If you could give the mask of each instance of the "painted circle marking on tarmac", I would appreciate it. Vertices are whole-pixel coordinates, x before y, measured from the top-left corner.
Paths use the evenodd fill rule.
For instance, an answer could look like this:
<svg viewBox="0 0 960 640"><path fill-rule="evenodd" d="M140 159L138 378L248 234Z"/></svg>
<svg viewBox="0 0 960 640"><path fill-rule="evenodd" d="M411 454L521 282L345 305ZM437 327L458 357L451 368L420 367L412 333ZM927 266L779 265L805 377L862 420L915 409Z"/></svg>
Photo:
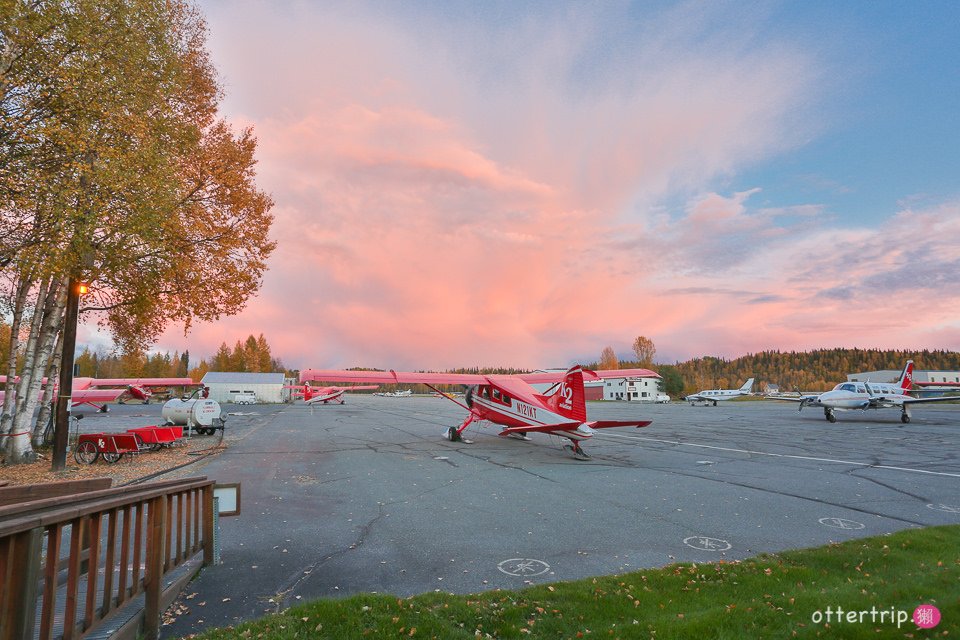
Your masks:
<svg viewBox="0 0 960 640"><path fill-rule="evenodd" d="M930 503L926 505L929 509L941 511L949 513L956 513L960 514L960 507L951 505L941 504L943 503L935 504Z"/></svg>
<svg viewBox="0 0 960 640"><path fill-rule="evenodd" d="M530 577L544 574L550 570L550 566L545 562L537 559L521 558L515 558L502 561L497 565L498 570L507 575L518 577Z"/></svg>
<svg viewBox="0 0 960 640"><path fill-rule="evenodd" d="M864 529L865 525L863 523L841 518L829 517L827 518L821 518L817 521L822 524L829 527L847 530L855 530Z"/></svg>
<svg viewBox="0 0 960 640"><path fill-rule="evenodd" d="M704 536L694 536L683 539L683 543L688 546L695 549L709 551L725 551L731 549L732 545L728 541Z"/></svg>

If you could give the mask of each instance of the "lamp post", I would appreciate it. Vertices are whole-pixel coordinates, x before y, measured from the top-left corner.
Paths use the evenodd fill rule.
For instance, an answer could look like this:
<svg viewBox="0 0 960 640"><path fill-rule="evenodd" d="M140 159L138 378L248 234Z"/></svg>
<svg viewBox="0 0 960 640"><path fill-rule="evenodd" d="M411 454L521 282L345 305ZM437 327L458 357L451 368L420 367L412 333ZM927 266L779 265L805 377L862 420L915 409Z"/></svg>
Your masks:
<svg viewBox="0 0 960 640"><path fill-rule="evenodd" d="M52 459L52 470L59 471L65 469L69 430L69 413L72 394L74 359L80 295L87 293L87 285L72 276L69 283L64 324L63 344L55 418L55 426Z"/></svg>

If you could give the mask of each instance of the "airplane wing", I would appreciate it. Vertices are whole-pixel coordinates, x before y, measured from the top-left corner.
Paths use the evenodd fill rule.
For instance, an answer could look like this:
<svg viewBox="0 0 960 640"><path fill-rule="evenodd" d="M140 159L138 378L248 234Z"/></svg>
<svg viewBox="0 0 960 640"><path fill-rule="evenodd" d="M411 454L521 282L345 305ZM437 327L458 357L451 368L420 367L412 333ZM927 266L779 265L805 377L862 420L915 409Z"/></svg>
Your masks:
<svg viewBox="0 0 960 640"><path fill-rule="evenodd" d="M570 422L541 425L521 426L509 427L502 430L498 435L506 435L518 433L541 432L552 433L570 431L576 431L583 437L590 437L593 430L598 429L622 427L635 427L640 428L650 425L653 421L606 421L602 420L584 423Z"/></svg>
<svg viewBox="0 0 960 640"><path fill-rule="evenodd" d="M74 390L71 395L71 402L75 405L79 404L98 403L104 403L116 401L120 396L126 392L126 389L88 389L84 390Z"/></svg>
<svg viewBox="0 0 960 640"><path fill-rule="evenodd" d="M552 424L523 426L509 427L502 430L498 435L506 435L518 433L541 432L575 431L582 424L578 422L566 422Z"/></svg>
<svg viewBox="0 0 960 640"><path fill-rule="evenodd" d="M767 399L796 402L807 404L812 402L818 398L820 394L809 394L807 395L792 396L782 395L771 395L765 397Z"/></svg>
<svg viewBox="0 0 960 640"><path fill-rule="evenodd" d="M405 383L448 384L462 384L466 385L483 384L487 382L486 376L474 374L413 373L409 372L381 371L365 371L321 370L307 369L300 372L300 383L311 381L352 383L359 382L388 384Z"/></svg>
<svg viewBox="0 0 960 640"><path fill-rule="evenodd" d="M390 384L406 383L476 385L489 383L493 377L507 377L519 379L529 384L536 383L552 383L561 381L567 376L567 371L511 375L495 374L472 374L382 371L355 371L306 369L300 373L300 382L314 381L335 382L374 382ZM583 369L584 381L599 380L610 378L637 377L660 377L654 372L647 369L629 369L594 371Z"/></svg>
<svg viewBox="0 0 960 640"><path fill-rule="evenodd" d="M918 398L914 398L906 399L901 402L904 404L916 404L934 402L952 401L956 402L960 401L960 396L939 396L941 397Z"/></svg>
<svg viewBox="0 0 960 640"><path fill-rule="evenodd" d="M190 378L180 377L171 377L169 378L142 378L90 379L90 381L86 388L93 387L110 387L127 386L150 387L185 386L196 386L200 384L195 382Z"/></svg>

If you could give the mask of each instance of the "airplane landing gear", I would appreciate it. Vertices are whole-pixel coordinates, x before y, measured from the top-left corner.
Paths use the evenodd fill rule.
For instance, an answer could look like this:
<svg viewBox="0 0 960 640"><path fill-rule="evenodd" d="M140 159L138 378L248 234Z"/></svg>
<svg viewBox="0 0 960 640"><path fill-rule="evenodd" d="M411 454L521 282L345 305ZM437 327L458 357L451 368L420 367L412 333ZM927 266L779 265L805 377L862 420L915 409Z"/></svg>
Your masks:
<svg viewBox="0 0 960 640"><path fill-rule="evenodd" d="M579 443L574 441L572 444L567 444L563 445L563 449L570 452L574 459L584 461L591 460L590 456L586 454L580 446Z"/></svg>
<svg viewBox="0 0 960 640"><path fill-rule="evenodd" d="M907 424L905 423L910 423L911 419L911 417L905 412L901 414L901 422Z"/></svg>
<svg viewBox="0 0 960 640"><path fill-rule="evenodd" d="M473 441L468 439L463 438L461 434L461 430L456 427L449 427L444 433L444 437L448 440L452 442L461 442L465 444L473 444Z"/></svg>
<svg viewBox="0 0 960 640"><path fill-rule="evenodd" d="M833 409L829 408L824 408L824 412L826 420L831 423L836 423L836 417Z"/></svg>

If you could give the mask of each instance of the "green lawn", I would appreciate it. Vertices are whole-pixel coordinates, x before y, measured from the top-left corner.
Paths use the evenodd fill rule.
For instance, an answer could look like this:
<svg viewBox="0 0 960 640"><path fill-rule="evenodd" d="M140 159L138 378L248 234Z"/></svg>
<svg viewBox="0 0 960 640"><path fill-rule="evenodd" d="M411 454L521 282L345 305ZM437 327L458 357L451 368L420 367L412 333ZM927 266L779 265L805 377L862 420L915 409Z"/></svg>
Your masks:
<svg viewBox="0 0 960 640"><path fill-rule="evenodd" d="M821 547L760 556L743 561L699 564L678 563L659 569L533 587L515 591L494 591L464 596L431 593L404 599L385 595L365 595L309 603L238 627L207 632L202 638L580 638L792 638L960 638L960 525L912 530ZM922 631L909 619L898 626L897 617L911 616L919 604L934 604L943 616L938 627ZM836 621L838 606L843 610L844 621ZM857 622L847 620L852 610ZM829 607L832 621L826 621Z"/></svg>

